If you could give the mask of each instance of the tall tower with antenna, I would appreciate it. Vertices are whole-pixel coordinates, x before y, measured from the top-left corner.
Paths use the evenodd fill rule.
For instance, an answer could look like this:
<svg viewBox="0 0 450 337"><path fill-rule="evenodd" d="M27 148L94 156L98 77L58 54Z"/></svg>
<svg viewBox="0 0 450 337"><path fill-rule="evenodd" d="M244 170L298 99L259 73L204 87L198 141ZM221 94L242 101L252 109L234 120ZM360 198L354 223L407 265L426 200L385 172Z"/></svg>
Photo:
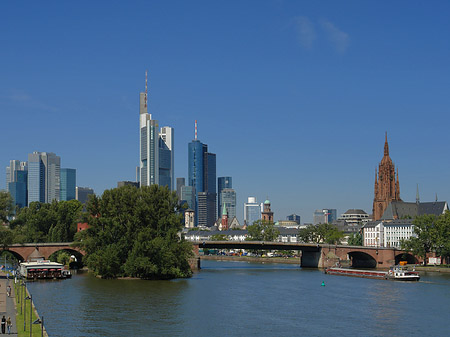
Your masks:
<svg viewBox="0 0 450 337"><path fill-rule="evenodd" d="M174 129L168 126L159 129L159 121L152 118L152 114L148 113L148 70L145 73L145 92L140 92L140 163L139 167L140 173L140 186L149 186L154 184L167 185L171 191L174 187Z"/></svg>

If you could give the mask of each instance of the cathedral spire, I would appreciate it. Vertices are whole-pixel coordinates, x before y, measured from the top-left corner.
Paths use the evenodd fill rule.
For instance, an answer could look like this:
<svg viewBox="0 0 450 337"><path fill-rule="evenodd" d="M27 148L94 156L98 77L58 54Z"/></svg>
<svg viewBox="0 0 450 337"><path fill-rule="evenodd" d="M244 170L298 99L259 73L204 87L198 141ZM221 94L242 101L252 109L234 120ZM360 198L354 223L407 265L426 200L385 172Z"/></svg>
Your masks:
<svg viewBox="0 0 450 337"><path fill-rule="evenodd" d="M385 134L385 139L384 152L384 156L389 156L389 147L387 137L387 131Z"/></svg>

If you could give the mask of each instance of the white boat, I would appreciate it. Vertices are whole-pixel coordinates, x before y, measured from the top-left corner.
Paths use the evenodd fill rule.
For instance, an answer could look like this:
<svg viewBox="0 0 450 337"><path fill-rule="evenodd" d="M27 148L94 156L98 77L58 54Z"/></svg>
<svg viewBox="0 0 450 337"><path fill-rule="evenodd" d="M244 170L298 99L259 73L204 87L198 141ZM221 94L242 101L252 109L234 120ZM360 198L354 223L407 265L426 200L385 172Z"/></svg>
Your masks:
<svg viewBox="0 0 450 337"><path fill-rule="evenodd" d="M387 274L387 278L392 280L405 281L419 281L420 277L419 273L414 270L412 271L408 270L408 268L403 266L393 266L395 267L391 267Z"/></svg>

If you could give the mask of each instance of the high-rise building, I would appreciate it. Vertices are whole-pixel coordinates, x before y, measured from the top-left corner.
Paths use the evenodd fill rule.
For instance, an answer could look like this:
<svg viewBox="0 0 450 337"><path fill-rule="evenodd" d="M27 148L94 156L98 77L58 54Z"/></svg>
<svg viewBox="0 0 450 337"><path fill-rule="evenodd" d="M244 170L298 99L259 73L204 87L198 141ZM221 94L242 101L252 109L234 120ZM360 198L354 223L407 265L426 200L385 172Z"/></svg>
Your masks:
<svg viewBox="0 0 450 337"><path fill-rule="evenodd" d="M28 204L35 201L44 202L51 202L54 200L60 201L60 157L53 153L39 152L34 152L28 155Z"/></svg>
<svg viewBox="0 0 450 337"><path fill-rule="evenodd" d="M92 188L86 187L78 187L77 185L76 190L76 200L80 201L83 205L84 204L88 201L88 196L90 195L94 195L94 191Z"/></svg>
<svg viewBox="0 0 450 337"><path fill-rule="evenodd" d="M26 162L22 162L18 160L10 160L10 164L6 169L6 191L9 191L9 183L17 181L16 179L17 175L15 173L18 171L27 171L28 169L28 163Z"/></svg>
<svg viewBox="0 0 450 337"><path fill-rule="evenodd" d="M152 119L152 115L148 113L147 88L147 73L146 71L145 92L140 94L140 186L149 186L155 184L167 186L172 190L174 187L174 129L170 127L164 127L159 130L159 124L157 120Z"/></svg>
<svg viewBox="0 0 450 337"><path fill-rule="evenodd" d="M185 186L185 178L179 178L181 177L177 178L176 179L176 189L177 195L179 200L184 200L181 197L181 190L182 186Z"/></svg>
<svg viewBox="0 0 450 337"><path fill-rule="evenodd" d="M313 215L313 224L316 225L323 223L328 223L330 224L336 220L337 220L337 210L335 209L320 209L315 211Z"/></svg>
<svg viewBox="0 0 450 337"><path fill-rule="evenodd" d="M159 185L164 186L168 186L171 191L175 188L174 183L174 129L170 127L162 127L160 132L159 159Z"/></svg>
<svg viewBox="0 0 450 337"><path fill-rule="evenodd" d="M217 207L216 206L216 155L208 152L208 146L200 142L197 138L197 120L195 123L195 137L193 141L188 144L188 184L195 188L196 196L196 224L211 227L215 224Z"/></svg>
<svg viewBox="0 0 450 337"><path fill-rule="evenodd" d="M60 200L64 201L73 200L76 198L76 169L64 168L62 168L60 173L61 177Z"/></svg>
<svg viewBox="0 0 450 337"><path fill-rule="evenodd" d="M195 211L196 207L196 199L195 188L192 186L183 186L181 187L180 196L180 200L185 201L188 205L188 207L194 211Z"/></svg>
<svg viewBox="0 0 450 337"><path fill-rule="evenodd" d="M117 183L117 187L119 188L125 186L133 186L139 188L139 184L138 182L128 181L120 181Z"/></svg>
<svg viewBox="0 0 450 337"><path fill-rule="evenodd" d="M394 165L389 155L389 148L387 138L387 132L385 136L384 155L378 169L378 177L376 169L375 172L374 201L373 202L373 220L379 220L391 201L402 201L400 198L400 189L399 185L398 168L396 173Z"/></svg>
<svg viewBox="0 0 450 337"><path fill-rule="evenodd" d="M247 203L244 203L244 220L247 226L252 224L256 221L261 219L261 205L256 202L256 198L254 197L248 197L248 199Z"/></svg>
<svg viewBox="0 0 450 337"><path fill-rule="evenodd" d="M222 203L222 213L223 213L224 206L227 212L228 218L228 219L232 220L236 215L236 193L234 189L228 188L224 188L221 192L220 199Z"/></svg>
<svg viewBox="0 0 450 337"><path fill-rule="evenodd" d="M301 217L300 216L295 214L292 214L288 216L285 218L289 221L293 221L297 223L298 224L300 224L301 220Z"/></svg>
<svg viewBox="0 0 450 337"><path fill-rule="evenodd" d="M218 214L221 214L222 209L223 211L223 206L221 198L221 193L223 189L228 188L232 189L232 177L218 177L217 182L218 180L218 187L217 191L218 199Z"/></svg>
<svg viewBox="0 0 450 337"><path fill-rule="evenodd" d="M23 208L23 207L27 206L27 184L28 170L20 170L18 171L14 171L14 181L8 183L8 190L10 194L13 199L14 205L19 208Z"/></svg>

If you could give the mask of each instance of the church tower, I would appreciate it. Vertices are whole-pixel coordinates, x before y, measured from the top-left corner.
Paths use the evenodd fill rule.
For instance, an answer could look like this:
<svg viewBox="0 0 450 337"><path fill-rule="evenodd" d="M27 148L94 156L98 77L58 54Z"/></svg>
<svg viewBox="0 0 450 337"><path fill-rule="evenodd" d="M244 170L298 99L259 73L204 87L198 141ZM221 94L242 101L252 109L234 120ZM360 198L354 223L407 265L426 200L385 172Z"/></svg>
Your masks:
<svg viewBox="0 0 450 337"><path fill-rule="evenodd" d="M395 173L395 166L389 156L389 148L387 138L387 134L386 132L384 150L384 155L378 168L378 174L376 169L375 172L374 200L373 205L373 220L379 220L382 216L387 207L391 201L401 201L400 196L400 192L398 170Z"/></svg>
<svg viewBox="0 0 450 337"><path fill-rule="evenodd" d="M271 204L269 200L264 201L263 210L261 213L261 217L263 221L266 221L273 222L273 213L271 210Z"/></svg>

